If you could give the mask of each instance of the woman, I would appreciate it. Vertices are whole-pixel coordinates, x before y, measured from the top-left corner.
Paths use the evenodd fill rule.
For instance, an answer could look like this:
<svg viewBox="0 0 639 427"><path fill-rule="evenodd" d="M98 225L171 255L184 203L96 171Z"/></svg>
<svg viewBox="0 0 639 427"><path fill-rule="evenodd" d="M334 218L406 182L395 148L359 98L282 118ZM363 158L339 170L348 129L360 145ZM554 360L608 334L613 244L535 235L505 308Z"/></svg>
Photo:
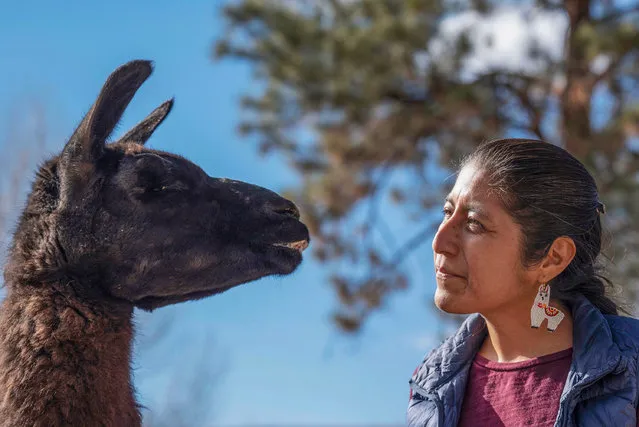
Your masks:
<svg viewBox="0 0 639 427"><path fill-rule="evenodd" d="M465 161L444 206L444 216L433 242L437 287L434 299L437 307L446 313L471 314L455 334L430 353L418 367L410 381L411 395L407 415L410 426L637 426L638 385L639 321L617 315L618 307L605 293L605 280L598 272L596 261L601 249L601 216L604 212L594 180L581 163L563 149L541 141L509 139L484 143Z"/></svg>

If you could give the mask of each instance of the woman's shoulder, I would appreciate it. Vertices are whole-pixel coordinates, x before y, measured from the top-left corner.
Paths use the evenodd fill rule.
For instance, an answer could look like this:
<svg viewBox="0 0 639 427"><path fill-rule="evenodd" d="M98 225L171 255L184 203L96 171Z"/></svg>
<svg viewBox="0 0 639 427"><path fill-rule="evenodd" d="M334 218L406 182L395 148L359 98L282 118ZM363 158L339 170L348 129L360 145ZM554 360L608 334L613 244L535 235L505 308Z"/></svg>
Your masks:
<svg viewBox="0 0 639 427"><path fill-rule="evenodd" d="M605 315L608 324L613 335L613 339L617 345L628 350L632 350L639 353L639 319L631 317L615 315Z"/></svg>

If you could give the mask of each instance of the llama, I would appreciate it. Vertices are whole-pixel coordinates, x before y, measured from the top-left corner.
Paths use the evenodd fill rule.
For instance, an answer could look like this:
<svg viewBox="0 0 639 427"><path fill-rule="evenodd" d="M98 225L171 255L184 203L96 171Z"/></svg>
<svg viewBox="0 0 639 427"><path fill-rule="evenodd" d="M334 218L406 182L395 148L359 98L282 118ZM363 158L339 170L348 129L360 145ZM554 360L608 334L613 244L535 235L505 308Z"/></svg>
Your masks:
<svg viewBox="0 0 639 427"><path fill-rule="evenodd" d="M564 313L556 308L550 306L549 298L550 290L549 286L543 283L540 287L531 310L531 326L534 328L539 328L544 319L547 319L547 331L554 332L559 324L565 316Z"/></svg>
<svg viewBox="0 0 639 427"><path fill-rule="evenodd" d="M145 143L171 110L174 100L168 100L116 142L106 142L135 93L153 71L152 61L136 60L118 67L107 79L97 99L59 154L40 165L25 206L17 223L4 273L7 294L0 310L0 427L34 426L140 426L141 417L130 378L131 342L134 332L131 318L135 307L149 311L166 305L204 298L269 275L287 275L296 270L309 243L309 231L301 221L295 204L264 188L237 181L209 177L200 167L180 156L143 147Z"/></svg>

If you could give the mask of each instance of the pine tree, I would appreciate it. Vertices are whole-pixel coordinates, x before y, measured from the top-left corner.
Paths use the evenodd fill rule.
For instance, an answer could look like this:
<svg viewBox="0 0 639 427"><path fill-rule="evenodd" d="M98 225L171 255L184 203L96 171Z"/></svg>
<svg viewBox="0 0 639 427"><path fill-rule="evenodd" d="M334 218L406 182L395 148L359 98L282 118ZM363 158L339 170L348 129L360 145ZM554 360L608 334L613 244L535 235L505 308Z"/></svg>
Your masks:
<svg viewBox="0 0 639 427"><path fill-rule="evenodd" d="M259 151L283 156L299 175L301 184L288 193L299 203L314 236L313 253L321 261L333 266L333 284L339 301L334 320L345 331L356 332L368 316L386 303L391 294L413 283L401 261L434 233L433 212L441 206L445 188L432 182L433 171L446 170L484 140L502 136L528 136L561 145L580 158L595 175L606 207L605 224L614 239L606 252L613 261L612 276L633 298L639 286L639 133L639 3L596 0L476 1L412 0L240 0L222 8L228 31L214 45L214 57L247 61L264 90L241 99L246 116L239 125L240 133L257 137ZM478 61L490 56L497 40L507 38L513 24L497 16L513 18L532 31L539 22L555 23L543 31L560 35L553 46L543 42L544 33L530 36L519 46L523 60L516 64L506 60ZM415 223L416 235L397 244L385 225L379 209L389 198ZM480 31L478 26L487 21L495 23L490 32ZM383 244L370 236L384 236ZM405 179L393 180L399 174Z"/></svg>

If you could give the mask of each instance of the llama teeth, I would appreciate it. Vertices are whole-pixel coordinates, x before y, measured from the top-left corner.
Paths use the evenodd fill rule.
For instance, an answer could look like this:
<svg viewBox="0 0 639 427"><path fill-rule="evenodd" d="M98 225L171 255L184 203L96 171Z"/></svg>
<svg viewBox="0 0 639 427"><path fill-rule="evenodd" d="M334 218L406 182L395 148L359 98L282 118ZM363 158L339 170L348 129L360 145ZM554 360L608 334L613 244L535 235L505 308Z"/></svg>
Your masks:
<svg viewBox="0 0 639 427"><path fill-rule="evenodd" d="M292 244L292 247L296 249L301 252L305 250L308 246L308 241L304 240L302 240Z"/></svg>
<svg viewBox="0 0 639 427"><path fill-rule="evenodd" d="M308 246L309 244L307 240L301 240L299 241L287 243L278 243L274 245L276 246L280 246L285 247L299 251L300 253L304 251Z"/></svg>

